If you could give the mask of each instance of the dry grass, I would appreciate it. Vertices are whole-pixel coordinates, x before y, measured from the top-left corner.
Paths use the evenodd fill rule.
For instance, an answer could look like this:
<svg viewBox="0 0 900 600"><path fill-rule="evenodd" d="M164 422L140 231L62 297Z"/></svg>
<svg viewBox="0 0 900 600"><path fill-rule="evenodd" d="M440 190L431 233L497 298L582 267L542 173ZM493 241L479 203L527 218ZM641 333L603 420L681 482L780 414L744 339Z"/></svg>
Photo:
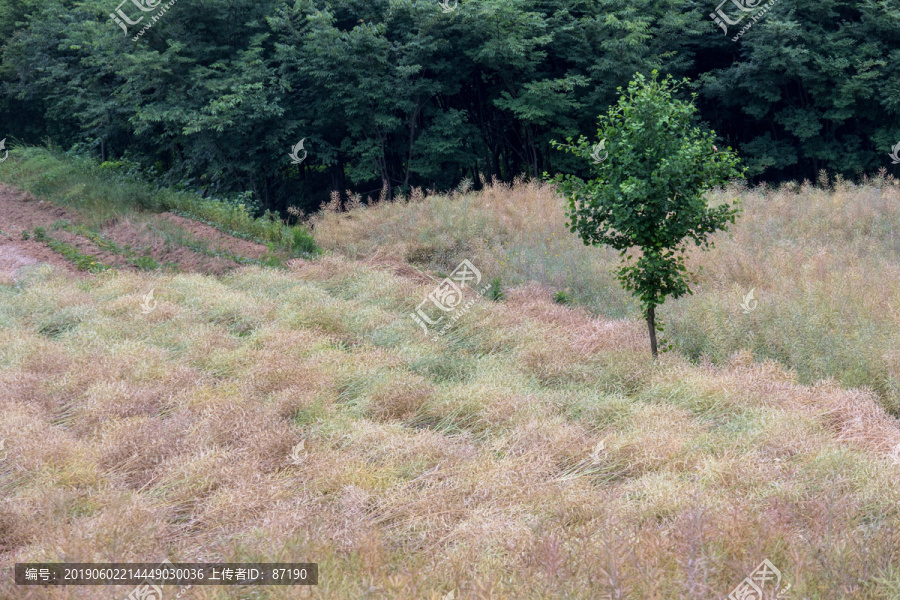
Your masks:
<svg viewBox="0 0 900 600"><path fill-rule="evenodd" d="M900 590L900 463L889 455L900 442L900 427L869 390L844 390L830 381L809 387L774 362L754 363L748 353L733 353L722 365L692 363L674 354L650 363L641 322L600 318L550 302L548 288L534 285L509 290L503 304L481 299L440 341L425 339L409 314L434 284L397 275L400 254L375 267L338 256L294 263L288 272L249 266L221 279L198 275L104 273L84 282L41 268L0 289L0 434L10 455L0 463L0 550L3 567L26 561L312 561L320 564L320 585L314 589L193 587L181 598L440 598L455 588L457 598L723 598L766 556L782 570L795 598L896 599ZM124 598L129 588L15 588L4 569L0 598ZM143 296L154 288L157 310L142 315ZM511 210L516 227L538 227Z"/></svg>
<svg viewBox="0 0 900 600"><path fill-rule="evenodd" d="M733 353L748 349L756 359L773 359L796 371L801 382L811 384L829 376L849 387L869 387L891 413L900 416L900 231L900 181L882 175L860 186L822 176L817 184L787 184L779 188L731 188L710 194L710 205L741 199L745 211L729 232L714 236L715 248L705 253L690 245L688 266L701 276L692 296L668 302L656 311L666 325L665 337L687 358L724 365ZM489 277L500 277L505 286L518 286L536 282L544 286L544 298L562 290L579 305L606 319L642 319L639 306L611 274L620 258L609 248L586 247L565 227L565 201L539 181L510 186L496 183L477 193L459 190L454 193L358 207L347 212L325 211L313 218L315 236L322 246L352 257L374 261L408 261L431 270L448 272L463 258L468 258ZM753 289L756 309L746 314L741 308L743 297Z"/></svg>

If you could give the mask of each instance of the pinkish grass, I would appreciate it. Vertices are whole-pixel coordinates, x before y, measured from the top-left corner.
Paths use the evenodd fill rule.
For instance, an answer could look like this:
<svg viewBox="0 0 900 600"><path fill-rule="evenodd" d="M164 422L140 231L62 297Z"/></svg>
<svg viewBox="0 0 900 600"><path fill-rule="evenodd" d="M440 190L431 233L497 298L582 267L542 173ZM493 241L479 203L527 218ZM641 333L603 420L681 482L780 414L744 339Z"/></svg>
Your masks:
<svg viewBox="0 0 900 600"><path fill-rule="evenodd" d="M831 382L808 386L774 362L754 363L748 353L733 353L722 365L698 364L673 354L652 365L640 321L610 320L550 302L548 288L535 285L512 289L501 304L481 299L440 341L427 340L408 315L434 284L337 256L298 262L288 271L246 267L227 277L105 273L82 283L57 272L35 272L16 285L0 285L0 434L10 455L0 463L0 559L4 568L25 561L309 561L320 563L320 586L308 590L274 587L245 592L197 585L181 598L441 598L454 589L457 598L721 598L768 557L793 585L791 598L896 599L900 584L900 465L889 454L900 441L900 428L871 390L843 389ZM0 598L124 598L129 588L15 588L4 569ZM141 302L154 288L157 310L142 315Z"/></svg>

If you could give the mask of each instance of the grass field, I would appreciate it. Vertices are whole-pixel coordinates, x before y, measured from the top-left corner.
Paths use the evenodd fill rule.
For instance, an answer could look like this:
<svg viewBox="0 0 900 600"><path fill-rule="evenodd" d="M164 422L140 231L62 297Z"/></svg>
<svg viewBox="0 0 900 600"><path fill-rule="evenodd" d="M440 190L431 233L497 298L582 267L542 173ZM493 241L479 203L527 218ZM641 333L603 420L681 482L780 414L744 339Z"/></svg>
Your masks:
<svg viewBox="0 0 900 600"><path fill-rule="evenodd" d="M829 376L850 387L869 386L893 415L900 413L900 181L885 175L858 186L841 180L830 182L823 174L816 186L807 182L774 188L732 188L709 195L710 205L739 198L745 211L728 233L715 235L715 249L705 253L692 248L688 265L700 275L692 296L668 302L656 311L667 325L665 336L687 357L722 364L735 352L746 349L759 359L771 358L796 371L801 382L812 383ZM566 227L564 200L540 182L508 187L498 183L479 193L459 191L449 196L415 197L404 203L360 205L345 212L326 211L314 217L316 240L324 247L355 258L406 261L430 270L450 270L464 256L509 286L539 281L551 297L561 292L599 317L641 319L640 307L611 274L620 259L614 250L584 246ZM752 289L755 309L746 313L740 306Z"/></svg>
<svg viewBox="0 0 900 600"><path fill-rule="evenodd" d="M714 252L692 258L706 267L695 296L664 308L671 340L690 349L650 360L645 326L607 272L613 258L603 250L584 248L565 231L560 201L537 183L322 214L311 222L317 243L332 253L286 261L282 269L251 265L221 275L112 269L82 277L39 263L19 268L15 280L0 283L0 460L0 565L33 561L104 562L318 562L321 582L314 589L194 586L180 598L427 598L723 598L767 558L792 586L786 598L894 599L900 596L900 439L891 391L840 386L850 374L893 374L889 344L897 335L896 320L884 318L896 293L892 230L899 190L892 180L860 187L722 191L742 196L747 212ZM442 337L426 337L410 315L437 283L413 267L446 274L464 258L504 284L505 300L495 303L468 290L472 306ZM131 588L15 587L3 569L0 598L124 598ZM753 286L759 306L745 316L738 304ZM763 357L779 346L796 372ZM552 301L559 290L570 290L575 306ZM803 383L819 368L836 379Z"/></svg>

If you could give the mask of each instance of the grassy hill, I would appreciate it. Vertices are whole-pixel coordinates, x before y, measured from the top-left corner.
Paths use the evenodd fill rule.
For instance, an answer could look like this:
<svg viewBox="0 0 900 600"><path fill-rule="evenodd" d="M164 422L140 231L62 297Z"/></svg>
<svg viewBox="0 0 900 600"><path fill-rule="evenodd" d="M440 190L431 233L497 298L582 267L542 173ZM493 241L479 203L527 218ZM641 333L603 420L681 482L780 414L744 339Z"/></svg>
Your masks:
<svg viewBox="0 0 900 600"><path fill-rule="evenodd" d="M0 282L0 441L0 564L34 561L318 562L321 582L315 589L193 587L181 598L448 598L723 598L767 557L793 586L786 597L884 599L900 596L900 428L875 390L843 388L835 379L805 385L795 371L742 350L736 324L759 333L763 348L810 306L825 312L797 331L827 331L835 306L844 302L855 323L875 322L892 297L890 256L865 257L862 250L890 243L877 236L885 215L895 215L896 185L882 182L864 189L742 192L749 214L711 255L695 257L708 268L698 294L664 314L680 337L721 353L718 363L673 353L651 362L644 327L602 272L610 257L559 235L560 212L545 188L533 185L350 210L313 219L315 241L332 253L306 259L285 257L281 267L249 265L218 274L113 268L83 277L41 263L20 267L14 280ZM505 299L497 303L468 290L472 306L443 336L427 337L410 316L437 283L408 263L447 273L463 258L506 283ZM4 569L0 598L122 598L130 588L15 588ZM800 335L789 349L821 366L825 342ZM756 286L760 306L747 316L739 310L741 286ZM587 301L590 280L620 318L603 317L603 301ZM567 287L586 307L558 305L552 294ZM861 325L846 337L861 348L875 341ZM806 250L800 244L819 230L831 246ZM555 280L539 268L572 265ZM716 287L717 278L736 273L747 279ZM547 255L560 254L540 263L539 242L548 238Z"/></svg>
<svg viewBox="0 0 900 600"><path fill-rule="evenodd" d="M667 302L656 312L667 324L666 336L682 354L698 361L703 357L723 365L733 353L746 349L759 359L773 359L796 371L801 382L812 383L830 376L849 387L869 386L892 415L900 414L900 180L882 175L858 187L839 178L831 183L823 173L816 186L808 182L772 188L733 188L710 194L710 205L740 198L745 212L727 234L714 235L715 249L706 253L689 246L688 268L700 274L693 296ZM472 194L461 189L449 196L415 196L408 202L350 206L350 212L326 211L314 217L316 241L323 247L354 258L405 261L430 270L450 270L464 256L510 286L536 281L547 287L548 298L558 294L602 317L640 320L639 306L609 272L618 265L619 255L609 248L586 247L565 227L565 203L550 187L535 183L507 186L488 183L487 190ZM751 311L742 311L743 298L752 291Z"/></svg>

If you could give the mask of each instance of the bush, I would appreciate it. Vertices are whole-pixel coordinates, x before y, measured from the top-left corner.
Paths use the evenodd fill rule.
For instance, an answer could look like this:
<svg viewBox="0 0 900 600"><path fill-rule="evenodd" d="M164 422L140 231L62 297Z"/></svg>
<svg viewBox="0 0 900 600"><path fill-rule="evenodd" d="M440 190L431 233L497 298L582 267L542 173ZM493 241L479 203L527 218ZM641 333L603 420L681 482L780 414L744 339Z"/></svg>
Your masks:
<svg viewBox="0 0 900 600"><path fill-rule="evenodd" d="M504 299L504 294L502 290L500 277L494 277L492 281L491 280L491 285L487 293L488 298L493 301L500 301Z"/></svg>

